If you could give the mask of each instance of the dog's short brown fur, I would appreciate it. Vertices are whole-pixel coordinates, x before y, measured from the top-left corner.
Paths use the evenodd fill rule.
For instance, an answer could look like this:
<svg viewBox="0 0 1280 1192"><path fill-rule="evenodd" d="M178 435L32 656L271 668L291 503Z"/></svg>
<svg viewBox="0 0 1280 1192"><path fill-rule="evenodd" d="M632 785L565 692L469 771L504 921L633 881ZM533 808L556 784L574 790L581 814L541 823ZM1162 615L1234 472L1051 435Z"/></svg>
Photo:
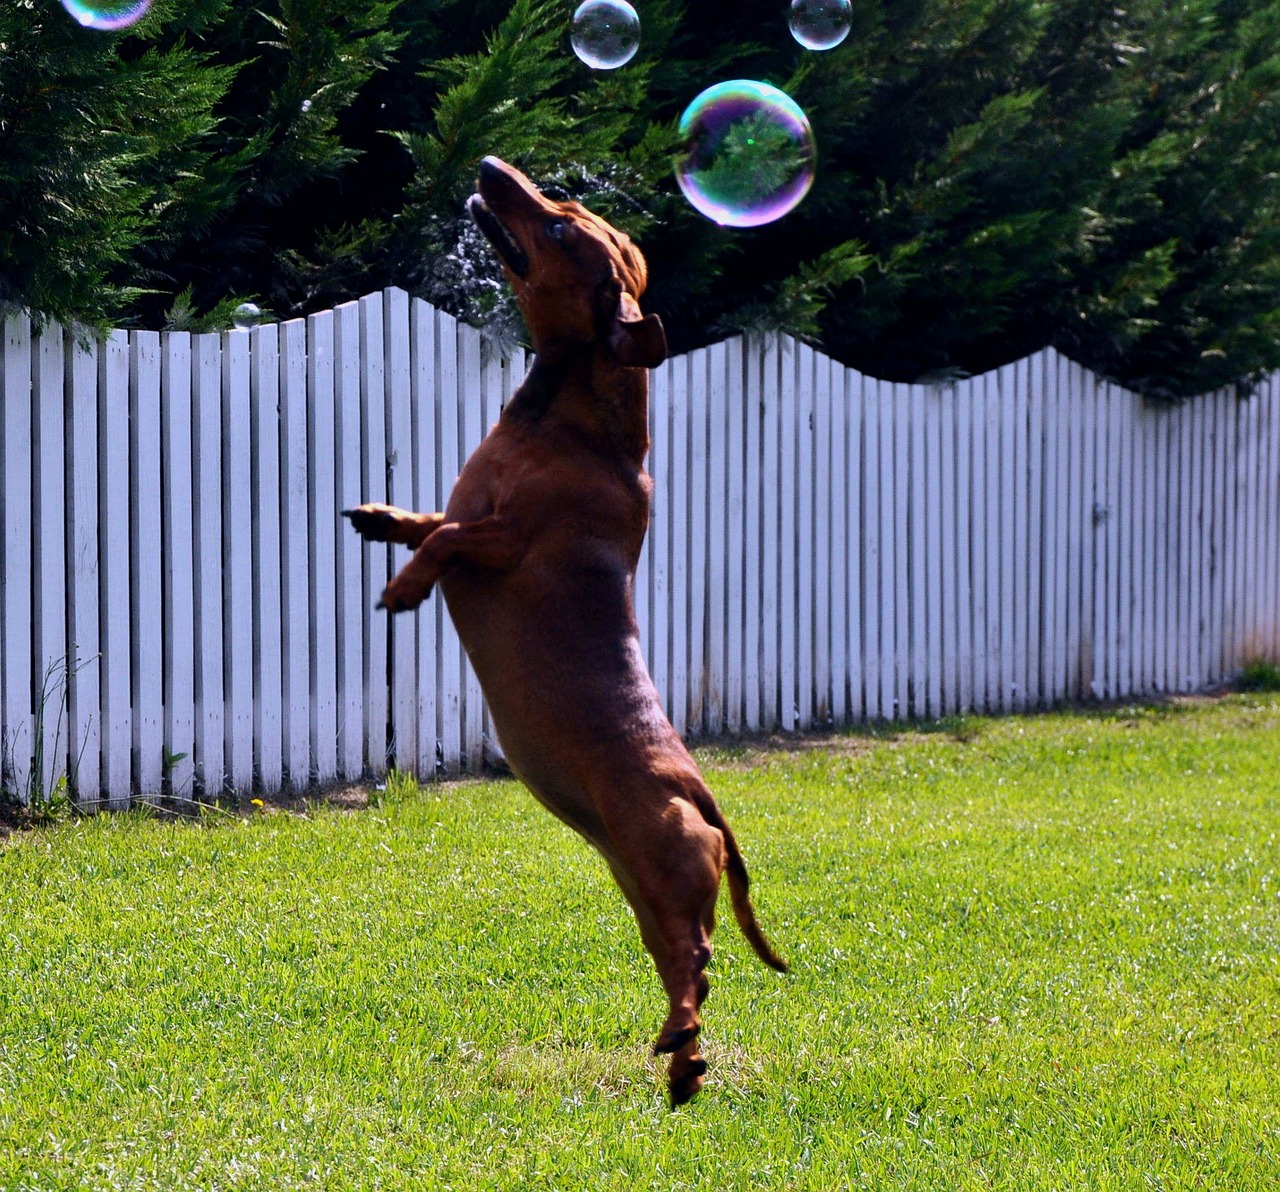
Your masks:
<svg viewBox="0 0 1280 1192"><path fill-rule="evenodd" d="M763 962L786 971L760 930L749 901L747 873L737 844L691 756L666 717L640 651L631 586L649 518L651 482L646 473L648 374L666 355L666 339L657 316L642 317L636 302L646 286L646 264L632 241L577 203L547 200L521 173L495 158L484 159L469 210L498 253L529 327L535 353L533 366L487 437L466 463L443 513L418 514L372 503L346 513L362 536L414 546L416 553L387 587L381 605L394 612L415 608L438 583L480 682L507 761L538 800L600 850L632 907L669 997L670 1009L653 1050L671 1054L669 1086L672 1105L684 1103L701 1088L706 1065L697 1044L720 878L727 869L734 915Z"/></svg>

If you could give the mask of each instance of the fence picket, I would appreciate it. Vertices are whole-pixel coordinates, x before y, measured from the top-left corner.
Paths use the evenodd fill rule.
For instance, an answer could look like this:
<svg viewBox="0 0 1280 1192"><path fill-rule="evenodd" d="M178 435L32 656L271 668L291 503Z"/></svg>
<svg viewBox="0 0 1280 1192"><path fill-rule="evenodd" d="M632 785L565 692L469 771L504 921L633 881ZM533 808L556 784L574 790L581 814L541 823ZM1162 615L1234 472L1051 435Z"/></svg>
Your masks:
<svg viewBox="0 0 1280 1192"><path fill-rule="evenodd" d="M926 491L933 495L927 483L926 472L928 448L926 427L930 417L930 410L938 404L940 393L921 386L912 386L910 394L910 424L911 428L909 494L906 516L906 530L909 542L911 672L910 713L913 718L923 718L929 713L927 676L931 673L929 665L929 596L932 562L928 551L936 502L926 503Z"/></svg>
<svg viewBox="0 0 1280 1192"><path fill-rule="evenodd" d="M797 504L796 511L796 728L813 724L816 674L814 663L816 600L820 597L815 587L816 561L814 482L816 478L815 389L815 359L813 350L808 344L798 343L795 352L795 375L797 450L795 459Z"/></svg>
<svg viewBox="0 0 1280 1192"><path fill-rule="evenodd" d="M65 706L67 659L66 629L67 623L66 488L65 353L61 328L48 326L34 339L32 363L33 438L31 456L33 475L33 532L38 521L41 530L33 536L34 589L32 635L33 647L33 695L39 716L40 739L35 743L40 759L39 783L42 790L50 793L69 770Z"/></svg>
<svg viewBox="0 0 1280 1192"><path fill-rule="evenodd" d="M78 343L69 335L66 346L67 405L66 409L67 597L68 670L67 675L67 726L70 786L80 810L89 811L97 808L101 791L101 722L100 717L98 475L98 344L94 341Z"/></svg>
<svg viewBox="0 0 1280 1192"><path fill-rule="evenodd" d="M879 597L881 604L880 638L879 715L884 721L893 721L907 713L897 702L897 593L896 582L897 542L900 536L895 534L894 502L896 494L894 462L894 384L882 381L878 386L877 441L880 475L878 510L880 546L879 557Z"/></svg>
<svg viewBox="0 0 1280 1192"><path fill-rule="evenodd" d="M344 778L355 779L364 772L365 749L363 691L364 619L366 611L363 595L363 549L358 537L345 522L340 523L335 541L338 715L338 772ZM352 509L365 501L361 472L361 386L359 306L354 301L335 308L334 348L335 424L334 457L337 509Z"/></svg>
<svg viewBox="0 0 1280 1192"><path fill-rule="evenodd" d="M846 581L847 605L846 644L848 652L848 720L857 722L867 719L864 684L865 668L864 611L863 607L862 536L865 519L865 464L862 439L864 414L861 393L862 377L842 369L844 404L846 415L846 449L845 512L848 547L846 557Z"/></svg>
<svg viewBox="0 0 1280 1192"><path fill-rule="evenodd" d="M1237 503L1240 469L1238 434L1238 420L1239 400L1235 392L1225 391L1221 416L1223 439L1224 546L1222 583L1223 589L1222 609L1223 625L1221 639L1222 671L1224 675L1232 673L1236 667L1236 600L1237 581L1236 564L1241 554L1237 529Z"/></svg>
<svg viewBox="0 0 1280 1192"><path fill-rule="evenodd" d="M1042 698L1050 707L1065 699L1066 624L1065 619L1067 579L1066 565L1069 525L1067 496L1067 428L1063 416L1063 398L1061 386L1061 358L1050 348L1045 354L1043 397L1044 407L1044 503L1041 522L1045 543L1042 595L1044 633L1041 650Z"/></svg>
<svg viewBox="0 0 1280 1192"><path fill-rule="evenodd" d="M127 333L114 330L102 344L99 357L100 559L99 611L101 652L103 781L109 808L127 807L132 786L132 737L130 609L133 595L130 587L129 394L129 347Z"/></svg>
<svg viewBox="0 0 1280 1192"><path fill-rule="evenodd" d="M8 785L25 803L29 789L35 745L33 719L36 711L32 693L32 635L27 628L32 618L32 572L33 523L31 518L33 417L32 412L31 336L29 322L16 313L5 320L0 398L0 466L2 470L3 560L5 569L0 591L0 708L0 784Z"/></svg>
<svg viewBox="0 0 1280 1192"><path fill-rule="evenodd" d="M894 650L894 718L904 721L909 715L910 666L908 545L907 535L898 531L895 525L893 536L893 570ZM907 508L908 495L909 445L909 385L895 384L892 388L893 460L892 512L896 523L899 511Z"/></svg>
<svg viewBox="0 0 1280 1192"><path fill-rule="evenodd" d="M132 713L132 748L135 792L146 801L160 798L164 765L164 715L162 658L164 653L161 554L161 387L160 336L157 332L137 331L130 336L129 446L130 608L130 662Z"/></svg>
<svg viewBox="0 0 1280 1192"><path fill-rule="evenodd" d="M1280 386L1273 375L1266 383L1266 394L1269 423L1268 464L1261 472L1263 483L1267 490L1264 494L1269 515L1268 529L1262 538L1267 560L1266 576L1260 585L1267 598L1265 627L1268 631L1263 644L1270 661L1280 665L1280 411L1276 408L1280 400Z"/></svg>
<svg viewBox="0 0 1280 1192"><path fill-rule="evenodd" d="M880 576L880 474L880 383L862 376L859 381L863 431L863 502L862 511L863 639L864 694L863 715L867 720L882 718L881 681L881 617L883 609Z"/></svg>
<svg viewBox="0 0 1280 1192"><path fill-rule="evenodd" d="M777 339L770 337L763 342L761 354L761 405L763 464L763 484L761 490L761 569L762 583L760 612L761 634L760 665L760 684L761 728L771 730L779 727L778 675L779 671L780 564L779 514L781 495L779 468L781 422L780 381L780 347Z"/></svg>
<svg viewBox="0 0 1280 1192"><path fill-rule="evenodd" d="M743 613L747 591L755 577L746 527L747 505L744 487L748 464L746 427L750 420L745 408L749 399L745 385L744 366L747 347L741 338L731 342L724 359L724 381L726 412L725 449L726 455L726 520L724 548L726 559L725 623L726 629L724 691L726 730L734 735L742 731L744 719L744 695L748 658L744 651L744 624Z"/></svg>
<svg viewBox="0 0 1280 1192"><path fill-rule="evenodd" d="M708 480L708 389L707 380L708 350L702 349L689 353L685 409L688 428L688 515L685 521L688 537L687 606L688 707L687 732L696 736L707 731L708 679Z"/></svg>
<svg viewBox="0 0 1280 1192"><path fill-rule="evenodd" d="M1267 406L1271 419L1270 457L1271 461L1263 475L1271 481L1271 497L1267 507L1271 509L1271 527L1265 536L1268 561L1267 578L1261 589L1268 594L1267 615L1271 630L1270 658L1273 663L1280 664L1280 411L1276 408L1280 403L1280 385L1272 375L1267 381Z"/></svg>
<svg viewBox="0 0 1280 1192"><path fill-rule="evenodd" d="M729 555L740 556L739 534L741 525L730 526L728 511L728 480L729 462L727 364L729 345L721 341L707 349L707 384L705 406L707 421L706 459L707 507L705 548L707 581L706 666L704 690L704 731L713 735L724 733L728 718L727 659L728 608L727 603Z"/></svg>
<svg viewBox="0 0 1280 1192"><path fill-rule="evenodd" d="M1112 693L1117 696L1132 689L1132 661L1130 628L1132 621L1132 541L1131 528L1134 508L1132 498L1133 398L1128 392L1116 390L1117 447L1119 460L1114 512L1116 549L1118 558L1115 601L1116 617L1114 624L1116 665Z"/></svg>
<svg viewBox="0 0 1280 1192"><path fill-rule="evenodd" d="M269 792L280 789L283 774L282 587L281 570L280 393L279 325L260 325L250 331L250 403L253 432L251 459L253 548L252 575L254 766L257 781Z"/></svg>
<svg viewBox="0 0 1280 1192"><path fill-rule="evenodd" d="M411 505L415 511L429 513L443 510L438 469L437 392L437 326L432 307L416 297L410 304L410 403L414 493ZM412 765L419 779L425 781L436 774L438 733L438 693L437 670L440 652L440 628L443 602L438 596L418 611L414 683L417 696L415 737L418 751Z"/></svg>
<svg viewBox="0 0 1280 1192"><path fill-rule="evenodd" d="M192 345L192 483L195 518L193 528L193 615L194 625L193 694L195 707L194 766L196 782L205 798L217 797L225 787L225 712L223 603L222 462L222 417L221 340L215 332L195 335Z"/></svg>
<svg viewBox="0 0 1280 1192"><path fill-rule="evenodd" d="M1206 574L1204 545L1206 524L1205 511L1206 507L1205 474L1206 444L1205 403L1197 403L1188 407L1188 418L1191 428L1189 449L1191 458L1191 482L1188 495L1190 546L1190 599L1189 604L1187 690L1198 690L1204 683L1203 652L1204 648L1203 595Z"/></svg>
<svg viewBox="0 0 1280 1192"><path fill-rule="evenodd" d="M1028 452L1026 465L1027 489L1027 643L1024 706L1031 708L1040 707L1044 701L1041 669L1041 643L1044 621L1043 587L1041 582L1044 566L1043 504L1044 456L1045 351L1041 351L1027 360L1027 422Z"/></svg>
<svg viewBox="0 0 1280 1192"><path fill-rule="evenodd" d="M943 614L943 595L945 562L943 552L943 520L947 506L943 488L942 461L942 408L946 398L942 390L934 390L924 395L921 421L917 425L917 432L923 431L923 449L921 463L924 476L924 505L921 527L925 557L922 599L926 623L924 656L921 661L918 682L926 694L922 714L939 718L943 713L944 635Z"/></svg>
<svg viewBox="0 0 1280 1192"><path fill-rule="evenodd" d="M987 376L976 379L969 392L971 411L970 427L972 440L971 449L970 567L972 584L972 708L983 712L988 706L987 663L989 648L987 637L988 611L988 554L991 535L987 504L988 444Z"/></svg>
<svg viewBox="0 0 1280 1192"><path fill-rule="evenodd" d="M1245 539L1252 547L1246 552L1245 569L1246 632L1244 662L1257 660L1260 655L1260 591L1258 586L1260 557L1259 546L1260 516L1262 508L1261 493L1261 396L1255 390L1246 402L1248 409L1248 453L1245 472L1247 491L1248 522Z"/></svg>
<svg viewBox="0 0 1280 1192"><path fill-rule="evenodd" d="M465 398L459 375L459 325L451 316L438 311L436 317L438 446L439 510L444 510L461 468L461 447L460 404ZM442 610L440 624L440 649L437 679L442 764L447 772L457 771L463 763L462 712L463 669L462 647L451 622Z"/></svg>
<svg viewBox="0 0 1280 1192"><path fill-rule="evenodd" d="M237 329L223 334L222 361L223 576L224 666L226 694L225 749L227 782L232 790L242 793L252 788L254 776L254 592L252 564L253 520L252 483L251 331Z"/></svg>
<svg viewBox="0 0 1280 1192"><path fill-rule="evenodd" d="M832 622L839 615L831 575L837 561L832 532L832 512L830 495L832 490L833 424L831 372L827 357L815 355L813 365L815 371L812 438L815 456L812 491L814 532L813 633L810 656L812 660L814 702L808 723L821 728L833 724L832 665Z"/></svg>
<svg viewBox="0 0 1280 1192"><path fill-rule="evenodd" d="M1151 464L1154 456L1153 439L1154 420L1151 411L1142 403L1138 403L1135 412L1135 441L1133 467L1135 476L1133 522L1136 539L1134 552L1135 586L1136 601L1133 620L1134 692L1145 693L1153 691L1154 639L1152 616L1154 604L1154 529L1155 525L1154 474Z"/></svg>
<svg viewBox="0 0 1280 1192"><path fill-rule="evenodd" d="M849 483L847 448L847 406L844 394L844 369L836 360L821 358L818 367L825 369L828 411L826 433L828 444L828 477L826 487L819 489L819 499L827 503L829 533L829 568L827 578L829 594L827 655L830 672L828 681L830 697L827 721L836 728L848 723L848 589L845 581L849 543L845 491Z"/></svg>
<svg viewBox="0 0 1280 1192"><path fill-rule="evenodd" d="M1027 707L1028 675L1028 622L1030 611L1030 584L1028 496L1029 408L1031 401L1028 360L1021 360L1012 366L1013 382L1012 451L1010 457L1013 512L1013 561L1012 650L1009 705L1017 712Z"/></svg>
<svg viewBox="0 0 1280 1192"><path fill-rule="evenodd" d="M799 404L796 389L798 343L784 340L780 353L779 430L780 475L779 480L779 598L778 602L779 642L778 689L779 724L784 732L794 731L797 723L797 708L799 619L797 581L799 543L797 522L799 427Z"/></svg>
<svg viewBox="0 0 1280 1192"><path fill-rule="evenodd" d="M998 699L994 707L1003 711L1012 709L1015 687L1017 645L1015 617L1017 571L1021 561L1016 545L1015 507L1017 496L1015 484L1017 465L1015 439L1019 392L1016 367L1009 364L999 371L1000 449L998 459L1001 551L999 627L993 641L999 643L999 680Z"/></svg>
<svg viewBox="0 0 1280 1192"><path fill-rule="evenodd" d="M164 783L168 795L188 801L192 796L195 773L195 648L194 582L195 572L193 498L192 347L189 333L171 332L162 337L160 435L162 550L154 565L161 570L163 619L162 684Z"/></svg>
<svg viewBox="0 0 1280 1192"><path fill-rule="evenodd" d="M689 492L689 420L687 375L689 364L687 357L667 362L670 417L669 475L671 483L670 551L671 632L669 717L676 730L682 734L688 730L690 716L688 671L693 652L687 645L681 650L675 643L688 643L689 615L688 605L689 595L688 561L690 505Z"/></svg>
<svg viewBox="0 0 1280 1192"><path fill-rule="evenodd" d="M308 623L311 769L318 782L329 782L338 775L338 625L337 546L339 537L353 536L348 523L339 517L335 438L336 434L334 312L326 311L307 317L306 397L308 602Z"/></svg>
<svg viewBox="0 0 1280 1192"><path fill-rule="evenodd" d="M1210 573L1212 594L1210 620L1210 653L1209 674L1211 683L1221 682L1227 673L1224 645L1225 612L1224 608L1226 587L1225 581L1227 492L1228 486L1225 421L1229 398L1226 390L1219 390L1209 398L1213 439L1213 463L1211 493Z"/></svg>
<svg viewBox="0 0 1280 1192"><path fill-rule="evenodd" d="M744 526L743 591L743 673L742 677L743 725L747 732L757 732L761 727L761 683L760 660L762 648L761 631L762 560L761 529L763 481L761 447L763 410L761 364L763 348L755 337L747 337L743 342L742 396L740 401L744 414L743 522Z"/></svg>
<svg viewBox="0 0 1280 1192"><path fill-rule="evenodd" d="M384 312L385 405L387 501L394 506L415 510L414 466L414 448L411 399L411 338L409 296L404 290L389 288L383 292ZM389 751L398 769L408 772L416 771L419 756L416 666L418 628L433 612L427 607L404 616L388 617L391 692L389 714L391 729ZM390 574L395 574L412 555L406 547L390 547Z"/></svg>
<svg viewBox="0 0 1280 1192"><path fill-rule="evenodd" d="M952 410L953 436L948 448L955 456L954 532L956 556L957 635L956 654L957 677L956 684L956 711L967 714L973 707L973 655L972 544L970 535L972 488L972 387L953 387L948 394Z"/></svg>
<svg viewBox="0 0 1280 1192"><path fill-rule="evenodd" d="M391 547L383 543L364 542L362 564L363 682L363 714L365 767L374 774L383 774L387 767L389 702L387 653L389 636L388 617L375 607L392 573ZM359 299L360 373L361 488L363 501L383 502L387 501L387 466L386 411L383 294L375 293Z"/></svg>
<svg viewBox="0 0 1280 1192"><path fill-rule="evenodd" d="M292 320L281 325L279 349L280 520L283 767L290 788L300 789L312 779L311 713L310 532L310 484L307 445L308 418L307 325L303 320Z"/></svg>

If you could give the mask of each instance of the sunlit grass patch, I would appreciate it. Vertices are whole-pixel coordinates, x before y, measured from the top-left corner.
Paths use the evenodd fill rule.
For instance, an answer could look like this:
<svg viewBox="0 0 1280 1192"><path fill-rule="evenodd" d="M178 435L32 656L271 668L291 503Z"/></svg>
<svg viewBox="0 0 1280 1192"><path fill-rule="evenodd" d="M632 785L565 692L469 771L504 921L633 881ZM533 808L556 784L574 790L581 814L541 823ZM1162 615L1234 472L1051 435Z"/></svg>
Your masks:
<svg viewBox="0 0 1280 1192"><path fill-rule="evenodd" d="M1280 981L1280 697L1249 696L880 730L793 752L783 741L699 752L744 849L763 926L794 969L787 978L763 969L723 914L706 1013L707 1090L683 1111L664 1109L662 1065L646 1054L663 1016L662 992L626 907L599 858L511 781L425 786L394 778L360 810L315 806L173 823L138 814L63 823L0 842L0 1188L859 1188L1260 1188L1280 1186L1280 1119L1275 1072Z"/></svg>

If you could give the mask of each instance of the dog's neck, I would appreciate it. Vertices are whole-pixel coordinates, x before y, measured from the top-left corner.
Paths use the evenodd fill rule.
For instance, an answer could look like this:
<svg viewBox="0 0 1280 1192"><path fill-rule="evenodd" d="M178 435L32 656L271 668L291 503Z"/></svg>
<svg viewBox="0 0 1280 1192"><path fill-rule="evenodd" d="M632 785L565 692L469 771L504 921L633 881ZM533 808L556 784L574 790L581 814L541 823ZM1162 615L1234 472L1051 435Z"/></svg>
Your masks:
<svg viewBox="0 0 1280 1192"><path fill-rule="evenodd" d="M555 353L550 359L536 353L528 374L505 407L502 417L511 423L532 426L553 418L614 452L620 452L638 467L642 466L649 447L648 422L648 370L619 365L602 346L593 344Z"/></svg>

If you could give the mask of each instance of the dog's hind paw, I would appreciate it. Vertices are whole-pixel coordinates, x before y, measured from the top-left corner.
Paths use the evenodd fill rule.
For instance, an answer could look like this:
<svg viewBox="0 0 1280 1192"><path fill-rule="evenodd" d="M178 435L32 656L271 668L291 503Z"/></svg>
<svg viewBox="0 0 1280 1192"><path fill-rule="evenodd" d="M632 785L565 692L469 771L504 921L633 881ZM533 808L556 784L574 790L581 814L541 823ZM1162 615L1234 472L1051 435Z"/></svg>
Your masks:
<svg viewBox="0 0 1280 1192"><path fill-rule="evenodd" d="M668 1086L670 1106L675 1109L691 1100L703 1087L707 1064L704 1058L697 1056L689 1059L677 1068L679 1060L673 1060Z"/></svg>

